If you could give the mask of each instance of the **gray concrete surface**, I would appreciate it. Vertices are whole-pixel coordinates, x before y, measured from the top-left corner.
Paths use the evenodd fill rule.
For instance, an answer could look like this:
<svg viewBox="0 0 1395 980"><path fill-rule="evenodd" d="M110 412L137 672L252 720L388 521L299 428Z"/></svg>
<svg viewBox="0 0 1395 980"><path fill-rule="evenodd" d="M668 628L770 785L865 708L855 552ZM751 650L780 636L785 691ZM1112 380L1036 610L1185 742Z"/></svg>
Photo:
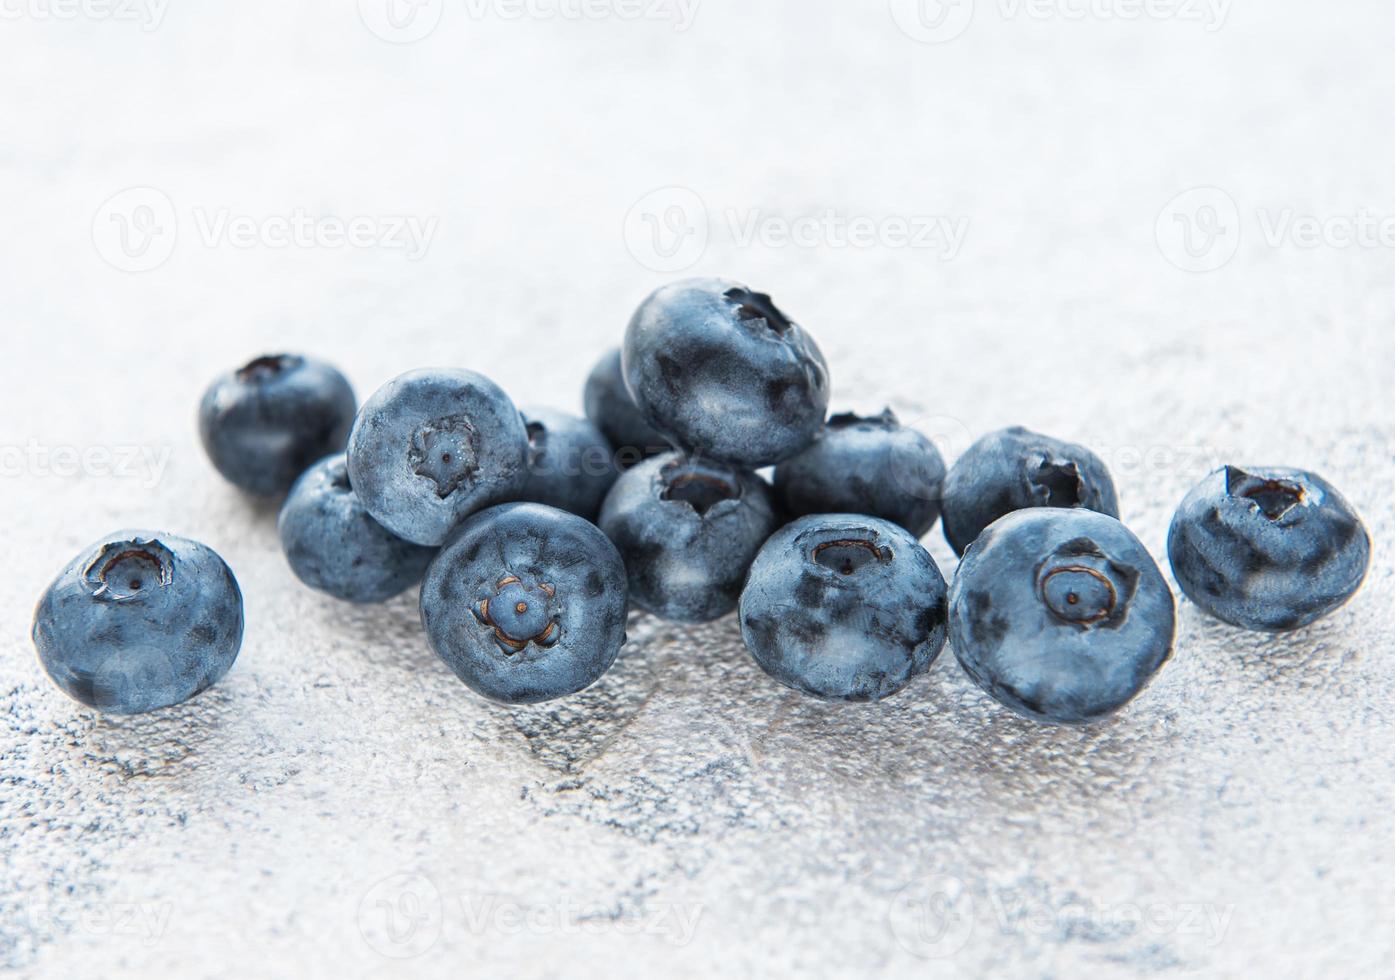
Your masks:
<svg viewBox="0 0 1395 980"><path fill-rule="evenodd" d="M1392 714L1395 247L1389 3L984 1L922 11L900 0L536 3L518 19L510 0L427 0L389 20L385 3L6 0L0 25L0 397L6 556L0 587L0 964L43 977L858 975L1081 977L1390 977L1395 896ZM772 685L747 660L733 621L690 630L638 617L618 669L583 697L526 711L490 707L471 696L426 650L411 599L355 611L299 588L278 554L271 508L253 506L218 481L197 447L193 407L207 379L261 350L302 349L337 359L364 394L399 370L461 364L489 373L525 402L577 409L586 368L649 288L687 273L737 275L767 288L823 342L841 406L895 407L958 453L969 435L1016 422L1092 443L1115 467L1126 520L1159 555L1172 507L1202 473L1223 460L1304 465L1325 473L1364 511L1377 545L1367 588L1345 611L1302 633L1273 639L1226 629L1181 604L1177 655L1141 700L1113 722L1085 732L1038 728L994 707L947 656L901 697L872 708L821 707ZM183 708L129 721L94 718L48 687L27 639L33 603L52 575L85 543L119 526L154 526L205 539L237 569L247 596L248 632L239 663L221 686ZM948 573L954 564L937 531L927 539Z"/></svg>

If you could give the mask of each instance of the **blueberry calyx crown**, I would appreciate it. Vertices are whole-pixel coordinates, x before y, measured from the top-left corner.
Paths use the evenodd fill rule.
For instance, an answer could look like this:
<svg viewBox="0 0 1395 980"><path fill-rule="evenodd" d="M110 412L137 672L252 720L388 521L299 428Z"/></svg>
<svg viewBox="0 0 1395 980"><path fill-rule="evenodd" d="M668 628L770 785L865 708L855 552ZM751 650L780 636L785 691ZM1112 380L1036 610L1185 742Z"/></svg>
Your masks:
<svg viewBox="0 0 1395 980"><path fill-rule="evenodd" d="M1095 569L1083 566L1065 566L1051 571L1042 581L1042 595L1047 606L1054 615L1069 622L1088 624L1107 619L1116 605L1117 595L1114 586L1107 577Z"/></svg>
<svg viewBox="0 0 1395 980"><path fill-rule="evenodd" d="M506 657L521 652L530 642L544 649L555 645L560 637L560 628L555 617L548 614L548 604L555 596L555 589L552 585L540 582L534 587L526 586L518 576L510 575L502 578L496 583L494 595L482 597L473 608L476 619L483 625L493 630L495 641Z"/></svg>
<svg viewBox="0 0 1395 980"><path fill-rule="evenodd" d="M1307 502L1304 488L1298 483L1281 479L1267 478L1250 474L1237 467L1226 466L1226 492L1231 497L1249 500L1270 522L1277 522L1295 508Z"/></svg>
<svg viewBox="0 0 1395 980"><path fill-rule="evenodd" d="M435 482L437 498L444 499L473 477L478 465L477 434L466 417L457 415L433 420L423 424L413 432L407 458L415 474Z"/></svg>
<svg viewBox="0 0 1395 980"><path fill-rule="evenodd" d="M675 461L664 467L661 473L663 488L660 494L660 500L689 505L700 517L705 517L710 510L725 501L739 499L742 493L739 483L717 470L694 463Z"/></svg>
<svg viewBox="0 0 1395 980"><path fill-rule="evenodd" d="M1111 561L1092 540L1083 538L1066 543L1038 567L1037 588L1040 599L1052 616L1065 623L1087 629L1093 626L1121 622L1137 585L1138 572Z"/></svg>
<svg viewBox="0 0 1395 980"><path fill-rule="evenodd" d="M305 359L297 355L278 354L261 356L250 361L236 372L237 380L244 383L263 384L301 365Z"/></svg>
<svg viewBox="0 0 1395 980"><path fill-rule="evenodd" d="M771 297L767 294L756 292L744 287L734 287L724 292L724 298L737 306L736 314L741 322L763 320L768 328L780 335L785 334L794 324L774 303Z"/></svg>
<svg viewBox="0 0 1395 980"><path fill-rule="evenodd" d="M115 601L134 599L148 593L150 589L168 586L173 582L174 554L159 541L132 540L107 543L84 571L84 581L94 598Z"/></svg>
<svg viewBox="0 0 1395 980"><path fill-rule="evenodd" d="M1029 470L1028 479L1037 498L1043 502L1043 506L1062 508L1079 508L1085 495L1084 482L1081 477L1078 465L1073 461L1046 456L1042 456Z"/></svg>
<svg viewBox="0 0 1395 980"><path fill-rule="evenodd" d="M874 562L885 564L890 563L893 557L890 547L879 548L873 541L857 538L849 538L822 542L813 549L810 557L814 563L847 576Z"/></svg>

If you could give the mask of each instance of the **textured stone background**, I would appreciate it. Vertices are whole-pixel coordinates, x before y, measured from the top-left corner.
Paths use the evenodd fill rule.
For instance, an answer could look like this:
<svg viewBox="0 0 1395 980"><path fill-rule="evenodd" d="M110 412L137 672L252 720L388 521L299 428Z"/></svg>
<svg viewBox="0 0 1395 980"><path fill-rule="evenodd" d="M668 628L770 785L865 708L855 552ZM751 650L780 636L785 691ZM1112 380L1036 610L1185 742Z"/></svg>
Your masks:
<svg viewBox="0 0 1395 980"><path fill-rule="evenodd" d="M1006 0L950 8L933 45L901 0L704 0L691 24L623 18L624 0L582 9L612 17L507 17L497 2L430 0L394 35L377 1L89 6L66 20L47 0L9 0L0 23L0 323L0 445L7 560L0 584L0 963L32 976L487 976L786 971L976 976L1390 976L1395 895L1393 516L1395 250L1377 241L1342 248L1338 223L1312 243L1277 231L1285 218L1395 214L1391 5L1373 0L1150 4L1077 0L1033 14ZM750 665L732 620L690 630L635 616L626 656L596 688L562 704L510 711L474 699L426 650L411 598L360 611L315 596L292 580L275 544L273 508L249 504L217 480L196 445L193 409L207 379L263 350L304 349L337 359L364 394L394 373L423 364L462 364L491 374L523 401L578 409L585 370L647 291L669 277L645 234L689 224L674 263L770 289L824 344L841 406L893 406L959 452L967 435L1015 422L1093 443L1115 467L1126 520L1159 555L1171 509L1195 480L1221 460L1309 465L1331 477L1366 515L1377 546L1367 587L1349 607L1315 628L1279 639L1240 633L1181 606L1177 655L1142 698L1109 725L1061 732L1014 719L975 690L948 654L904 695L878 707L824 707L777 688ZM205 539L231 562L247 593L248 632L239 663L224 683L192 704L138 720L103 720L75 707L41 678L28 638L33 601L71 553L118 526L159 527ZM413 218L438 222L425 257L390 248L248 247L208 231L220 218L293 216ZM961 249L740 242L746 221L824 216L969 222ZM120 253L114 216L151 235ZM101 450L167 463L103 464ZM938 529L928 543L952 572Z"/></svg>

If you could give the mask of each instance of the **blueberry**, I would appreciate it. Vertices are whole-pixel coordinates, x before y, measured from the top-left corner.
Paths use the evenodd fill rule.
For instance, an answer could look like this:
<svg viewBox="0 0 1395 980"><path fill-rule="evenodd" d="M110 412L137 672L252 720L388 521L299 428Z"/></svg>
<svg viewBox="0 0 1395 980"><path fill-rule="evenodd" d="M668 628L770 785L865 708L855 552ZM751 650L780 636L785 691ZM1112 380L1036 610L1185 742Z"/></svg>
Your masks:
<svg viewBox="0 0 1395 980"><path fill-rule="evenodd" d="M628 326L621 357L628 389L648 422L688 453L754 469L789 458L809 446L822 426L828 404L829 380L825 360L813 340L766 296L733 281L694 278L659 289L641 305Z"/></svg>
<svg viewBox="0 0 1395 980"><path fill-rule="evenodd" d="M242 595L233 574L218 554L198 542L162 533L122 530L95 543L66 566L42 596L35 613L33 638L40 662L52 681L67 695L84 704L108 713L135 714L184 702L219 681L232 666L240 648L244 624Z"/></svg>
<svg viewBox="0 0 1395 980"><path fill-rule="evenodd" d="M1081 508L1118 518L1119 512L1114 484L1105 464L1086 447L1039 434L1021 427L1012 427L992 433L976 441L951 468L943 484L942 513L946 539L960 555L985 528L1005 514L1031 507Z"/></svg>
<svg viewBox="0 0 1395 980"><path fill-rule="evenodd" d="M308 466L327 455L343 450L354 418L356 401L352 388L342 374L326 362L298 355L281 354L256 358L238 370L218 378L204 393L199 412L200 435L206 451L217 470L230 482L249 493L266 496L284 493Z"/></svg>
<svg viewBox="0 0 1395 980"><path fill-rule="evenodd" d="M342 600L359 603L382 602L419 583L436 549L412 544L392 534L369 515L351 487L345 456L341 454L321 460L298 479L282 508L278 520L279 538L293 573L308 586Z"/></svg>
<svg viewBox="0 0 1395 980"><path fill-rule="evenodd" d="M966 551L950 589L950 642L961 665L985 692L1026 717L1059 724L1085 724L1103 719L1136 697L1171 654L1175 623L1173 596L1155 563L1138 539L1114 518L1083 509L1035 508L1013 512L988 527Z"/></svg>
<svg viewBox="0 0 1395 980"><path fill-rule="evenodd" d="M600 430L615 449L617 462L624 469L643 459L667 451L671 448L667 440L645 420L626 387L621 366L621 351L614 347L598 361L587 379L584 390L585 414Z"/></svg>
<svg viewBox="0 0 1395 980"><path fill-rule="evenodd" d="M517 497L526 480L527 435L524 420L506 394L490 380L474 372L456 369L424 369L401 375L379 389L362 407L349 438L348 469L352 486L370 515L398 536L420 545L439 545L464 518L488 505Z"/></svg>
<svg viewBox="0 0 1395 980"><path fill-rule="evenodd" d="M599 521L601 529L616 543L628 571L630 597L638 607L663 618L684 622L708 622L736 608L744 577L761 545L778 526L772 493L765 481L751 473L670 453L641 463L623 474L607 496Z"/></svg>
<svg viewBox="0 0 1395 980"><path fill-rule="evenodd" d="M823 513L858 513L886 519L904 527L917 537L924 535L938 518L941 487L946 471L942 457L929 439L914 430L904 428L889 408L877 416L861 417L851 413L831 416L819 437L808 449L776 467L774 486L787 511L794 516Z"/></svg>
<svg viewBox="0 0 1395 980"><path fill-rule="evenodd" d="M574 515L540 504L518 503L492 507L468 519L430 565L419 596L422 621L433 649L469 688L490 699L509 704L530 704L569 695L590 686L610 668L624 643L627 612L625 569L616 548L594 525Z"/></svg>
<svg viewBox="0 0 1395 980"><path fill-rule="evenodd" d="M775 533L762 548L752 566L740 600L741 629L748 649L764 671L785 685L822 699L840 701L879 701L900 691L914 678L927 671L941 652L946 638L947 588L937 565L917 539L897 524L873 517L837 514L802 517Z"/></svg>
<svg viewBox="0 0 1395 980"><path fill-rule="evenodd" d="M587 420L544 408L530 408L523 411L529 444L527 481L518 496L519 500L546 504L594 521L607 493L619 474L615 453L597 427Z"/></svg>
<svg viewBox="0 0 1395 980"><path fill-rule="evenodd" d="M1334 487L1315 474L1290 468L1226 466L1212 473L1186 496L1173 519L1168 537L1168 552L1173 571L1184 593L1204 611L1232 625L1255 631L1287 631L1306 626L1343 605L1356 593L1365 578L1370 558L1370 538L1359 516Z"/></svg>

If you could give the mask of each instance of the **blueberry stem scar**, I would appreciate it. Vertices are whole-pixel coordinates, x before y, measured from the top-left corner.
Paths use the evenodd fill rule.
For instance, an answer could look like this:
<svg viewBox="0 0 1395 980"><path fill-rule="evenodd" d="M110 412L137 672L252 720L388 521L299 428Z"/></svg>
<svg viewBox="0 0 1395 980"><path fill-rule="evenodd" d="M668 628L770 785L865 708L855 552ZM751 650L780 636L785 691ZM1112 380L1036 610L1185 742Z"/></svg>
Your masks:
<svg viewBox="0 0 1395 980"><path fill-rule="evenodd" d="M1226 475L1227 493L1234 497L1249 499L1271 521L1279 521L1295 507L1304 504L1306 500L1303 488L1298 484L1286 480L1255 477L1236 467L1228 467Z"/></svg>

